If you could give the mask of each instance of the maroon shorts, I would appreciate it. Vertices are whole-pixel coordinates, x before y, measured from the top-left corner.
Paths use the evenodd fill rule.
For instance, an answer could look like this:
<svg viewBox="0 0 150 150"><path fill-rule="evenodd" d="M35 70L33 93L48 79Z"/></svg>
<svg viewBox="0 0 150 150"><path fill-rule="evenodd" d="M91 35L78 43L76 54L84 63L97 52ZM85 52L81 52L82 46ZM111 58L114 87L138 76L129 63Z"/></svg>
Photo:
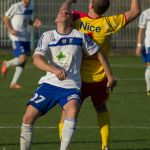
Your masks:
<svg viewBox="0 0 150 150"><path fill-rule="evenodd" d="M82 100L85 101L83 100L89 96L91 96L91 99L95 108L101 108L102 105L103 107L103 105L108 98L109 97L109 93L107 89L107 79L104 80L100 82L90 83L84 83L83 81L82 86L82 90L81 88L82 96Z"/></svg>

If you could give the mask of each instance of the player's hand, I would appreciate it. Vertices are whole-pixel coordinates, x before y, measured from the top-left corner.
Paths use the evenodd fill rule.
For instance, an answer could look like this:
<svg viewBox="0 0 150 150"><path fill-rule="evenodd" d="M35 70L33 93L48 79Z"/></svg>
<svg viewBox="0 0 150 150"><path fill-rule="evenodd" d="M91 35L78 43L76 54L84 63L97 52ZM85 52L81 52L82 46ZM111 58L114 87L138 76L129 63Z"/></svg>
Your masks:
<svg viewBox="0 0 150 150"><path fill-rule="evenodd" d="M18 31L17 31L13 29L13 30L8 31L13 35L17 36L18 35Z"/></svg>
<svg viewBox="0 0 150 150"><path fill-rule="evenodd" d="M33 26L37 28L41 27L42 25L42 21L40 19L36 18L33 23Z"/></svg>
<svg viewBox="0 0 150 150"><path fill-rule="evenodd" d="M112 79L108 79L107 86L107 87L109 91L113 91L113 89L116 85L117 84L117 80L114 78L110 78Z"/></svg>
<svg viewBox="0 0 150 150"><path fill-rule="evenodd" d="M59 80L65 80L66 79L66 75L64 70L62 69L57 69L59 68L55 69L55 71L53 72L57 77Z"/></svg>
<svg viewBox="0 0 150 150"><path fill-rule="evenodd" d="M142 55L141 54L141 47L137 47L135 51L135 55L138 56Z"/></svg>

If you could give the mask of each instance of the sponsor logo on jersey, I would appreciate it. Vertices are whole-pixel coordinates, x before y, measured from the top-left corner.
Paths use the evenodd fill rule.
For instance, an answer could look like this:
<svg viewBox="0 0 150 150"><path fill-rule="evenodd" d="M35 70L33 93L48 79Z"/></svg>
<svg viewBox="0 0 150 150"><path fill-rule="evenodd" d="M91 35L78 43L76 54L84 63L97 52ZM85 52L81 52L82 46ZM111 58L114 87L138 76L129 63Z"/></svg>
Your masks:
<svg viewBox="0 0 150 150"><path fill-rule="evenodd" d="M97 26L90 25L90 23L84 22L80 22L80 29L82 29L82 28L87 31L96 32L100 32L101 31L101 27Z"/></svg>

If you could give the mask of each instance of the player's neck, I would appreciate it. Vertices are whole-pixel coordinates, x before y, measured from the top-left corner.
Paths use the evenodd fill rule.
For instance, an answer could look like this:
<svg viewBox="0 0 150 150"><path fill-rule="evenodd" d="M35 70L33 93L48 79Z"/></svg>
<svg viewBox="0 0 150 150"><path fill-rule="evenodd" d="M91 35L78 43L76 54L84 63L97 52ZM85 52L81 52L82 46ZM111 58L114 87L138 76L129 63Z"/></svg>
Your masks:
<svg viewBox="0 0 150 150"><path fill-rule="evenodd" d="M96 14L93 10L89 10L88 15L89 17L94 18L98 18L102 16Z"/></svg>
<svg viewBox="0 0 150 150"><path fill-rule="evenodd" d="M58 26L57 27L57 32L60 34L69 34L71 32L72 28L73 27L69 26L60 25Z"/></svg>

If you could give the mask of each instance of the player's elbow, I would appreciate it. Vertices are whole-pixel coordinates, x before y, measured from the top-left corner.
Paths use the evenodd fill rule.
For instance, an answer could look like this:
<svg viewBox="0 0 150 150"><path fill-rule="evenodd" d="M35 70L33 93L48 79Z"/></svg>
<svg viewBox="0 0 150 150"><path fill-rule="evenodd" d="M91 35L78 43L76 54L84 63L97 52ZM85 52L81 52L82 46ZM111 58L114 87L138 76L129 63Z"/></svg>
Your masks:
<svg viewBox="0 0 150 150"><path fill-rule="evenodd" d="M133 17L134 18L135 18L140 15L141 11L140 6L138 7L134 7L136 8L132 9L131 14Z"/></svg>
<svg viewBox="0 0 150 150"><path fill-rule="evenodd" d="M135 10L137 11L131 11L125 14L126 16L127 23L131 22L132 21L137 17L140 15L141 11L139 10Z"/></svg>
<svg viewBox="0 0 150 150"><path fill-rule="evenodd" d="M36 59L33 58L33 65L36 66L37 66L37 62Z"/></svg>
<svg viewBox="0 0 150 150"><path fill-rule="evenodd" d="M2 19L5 24L7 19L8 20L7 16L4 15Z"/></svg>
<svg viewBox="0 0 150 150"><path fill-rule="evenodd" d="M135 18L139 16L141 12L140 8L138 9L136 9L133 13Z"/></svg>

